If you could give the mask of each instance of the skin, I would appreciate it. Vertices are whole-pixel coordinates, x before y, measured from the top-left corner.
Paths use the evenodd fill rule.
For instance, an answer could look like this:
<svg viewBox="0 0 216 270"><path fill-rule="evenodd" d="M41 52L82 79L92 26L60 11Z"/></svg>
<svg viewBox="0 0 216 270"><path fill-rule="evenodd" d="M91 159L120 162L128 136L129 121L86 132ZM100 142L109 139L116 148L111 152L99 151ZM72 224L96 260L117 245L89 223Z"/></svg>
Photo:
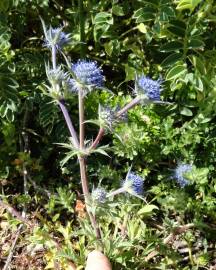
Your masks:
<svg viewBox="0 0 216 270"><path fill-rule="evenodd" d="M95 250L91 252L90 252L87 259L87 264L85 270L112 270L111 264L110 263L108 259L102 252Z"/></svg>

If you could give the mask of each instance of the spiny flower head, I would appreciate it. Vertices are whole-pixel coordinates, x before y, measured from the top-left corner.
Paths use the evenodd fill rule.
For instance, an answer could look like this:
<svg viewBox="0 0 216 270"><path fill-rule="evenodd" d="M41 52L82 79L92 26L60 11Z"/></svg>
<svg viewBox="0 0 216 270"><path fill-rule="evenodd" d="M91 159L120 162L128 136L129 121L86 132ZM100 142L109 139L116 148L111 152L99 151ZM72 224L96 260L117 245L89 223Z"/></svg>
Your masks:
<svg viewBox="0 0 216 270"><path fill-rule="evenodd" d="M72 65L71 69L74 74L75 78L73 80L73 87L74 91L79 91L81 87L82 89L84 88L90 91L94 88L103 86L104 78L104 77L101 70L95 61L79 60L78 61L78 62Z"/></svg>
<svg viewBox="0 0 216 270"><path fill-rule="evenodd" d="M188 164L184 164L182 163L180 164L179 164L175 170L174 177L175 177L178 184L182 187L184 187L189 184L189 182L186 177L185 174L190 173L192 169L192 165Z"/></svg>
<svg viewBox="0 0 216 270"><path fill-rule="evenodd" d="M116 124L117 124L122 121L122 122L127 120L127 113L122 114L119 118L117 115L118 110L119 112L119 106L117 106L114 108L112 108L108 106L103 106L99 105L99 117L100 125L104 127L104 128L108 127L108 129L112 130L113 126Z"/></svg>
<svg viewBox="0 0 216 270"><path fill-rule="evenodd" d="M107 193L105 189L103 188L97 188L93 190L91 195L93 200L94 201L98 203L105 203L106 201L106 197Z"/></svg>
<svg viewBox="0 0 216 270"><path fill-rule="evenodd" d="M144 180L143 178L137 175L133 172L129 171L127 175L125 180L124 181L122 186L127 192L132 194L133 195L141 195L143 194L143 190Z"/></svg>
<svg viewBox="0 0 216 270"><path fill-rule="evenodd" d="M160 101L161 83L162 82L161 79L156 80L152 80L152 79L143 75L140 77L138 77L135 83L135 92L136 94L141 96L145 99L147 99L153 101Z"/></svg>
<svg viewBox="0 0 216 270"><path fill-rule="evenodd" d="M50 27L47 31L46 29L44 30L45 34L45 46L49 48L52 48L50 47L54 46L59 50L63 48L64 46L70 42L70 34L66 34L66 33L62 31L62 28L54 28Z"/></svg>
<svg viewBox="0 0 216 270"><path fill-rule="evenodd" d="M109 107L108 106L104 107L103 106L99 106L99 119L101 123L102 126L108 126L109 129L111 129L113 124L116 119L115 110L113 110Z"/></svg>
<svg viewBox="0 0 216 270"><path fill-rule="evenodd" d="M51 68L48 66L46 66L46 71L47 77L51 84L55 83L59 83L58 84L67 79L67 74L63 72L62 68L60 67L62 66L59 66L55 69Z"/></svg>

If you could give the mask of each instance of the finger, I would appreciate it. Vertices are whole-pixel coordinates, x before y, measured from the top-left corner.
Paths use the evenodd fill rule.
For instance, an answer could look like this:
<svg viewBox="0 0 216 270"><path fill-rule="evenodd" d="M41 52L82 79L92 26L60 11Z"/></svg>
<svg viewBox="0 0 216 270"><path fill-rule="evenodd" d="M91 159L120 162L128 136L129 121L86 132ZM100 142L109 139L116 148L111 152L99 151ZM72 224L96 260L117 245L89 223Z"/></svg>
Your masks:
<svg viewBox="0 0 216 270"><path fill-rule="evenodd" d="M95 250L91 252L90 252L87 259L87 264L85 270L112 270L111 264L110 263L108 259L102 252Z"/></svg>

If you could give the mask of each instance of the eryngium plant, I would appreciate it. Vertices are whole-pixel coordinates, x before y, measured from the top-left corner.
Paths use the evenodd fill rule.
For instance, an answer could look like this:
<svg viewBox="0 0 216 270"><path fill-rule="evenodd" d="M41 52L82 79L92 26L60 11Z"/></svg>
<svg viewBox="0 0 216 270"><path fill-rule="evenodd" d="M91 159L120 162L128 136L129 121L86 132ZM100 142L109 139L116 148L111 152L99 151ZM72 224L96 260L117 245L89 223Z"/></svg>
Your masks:
<svg viewBox="0 0 216 270"><path fill-rule="evenodd" d="M94 152L104 153L103 146L98 147L99 142L104 135L107 129L113 131L113 125L125 120L128 110L139 104L144 105L155 102L160 104L161 80L155 81L143 75L135 78L135 90L134 88L135 97L132 101L122 108L118 108L113 109L108 106L104 107L99 106L98 122L100 126L97 136L90 144L85 142L85 123L87 122L84 116L84 100L88 97L88 93L104 87L104 78L102 70L95 61L87 60L79 60L75 63L71 63L63 53L63 48L70 40L70 35L63 32L62 28L53 29L52 27L47 28L42 20L45 39L45 45L51 52L51 62L46 65L47 78L49 82L47 89L47 93L56 103L60 107L67 125L70 135L70 144L61 144L70 150L69 155L65 157L65 162L69 160L72 156L76 155L79 160L82 189L89 218L94 229L97 239L101 238L100 228L95 215L96 212L91 208L91 204L104 204L108 198L112 197L121 193L128 194L143 199L143 189L144 179L135 172L129 171L126 177L122 182L122 186L117 190L109 192L102 187L97 187L90 192L89 187L86 166L86 161L89 155ZM69 95L77 95L79 108L79 137L75 129L71 118L68 112L65 101ZM64 66L57 63L57 54L63 54L67 66L67 70Z"/></svg>

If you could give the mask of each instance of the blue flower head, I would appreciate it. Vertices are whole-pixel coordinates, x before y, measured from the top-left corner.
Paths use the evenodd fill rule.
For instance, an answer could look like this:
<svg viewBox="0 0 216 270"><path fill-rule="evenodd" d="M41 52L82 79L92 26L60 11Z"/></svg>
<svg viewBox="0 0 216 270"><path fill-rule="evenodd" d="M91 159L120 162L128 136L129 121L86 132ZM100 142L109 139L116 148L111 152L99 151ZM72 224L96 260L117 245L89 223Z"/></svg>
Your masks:
<svg viewBox="0 0 216 270"><path fill-rule="evenodd" d="M145 99L147 99L153 101L160 101L161 83L161 79L159 79L155 81L150 78L143 75L140 77L138 77L135 83L135 92L136 94L141 96Z"/></svg>
<svg viewBox="0 0 216 270"><path fill-rule="evenodd" d="M129 171L124 182L123 183L122 187L129 193L131 193L133 195L141 195L143 194L143 190L144 180L143 178L137 175L133 172L131 172Z"/></svg>
<svg viewBox="0 0 216 270"><path fill-rule="evenodd" d="M105 203L106 201L106 197L107 193L104 188L97 188L93 190L91 195L93 200L94 201L98 203Z"/></svg>
<svg viewBox="0 0 216 270"><path fill-rule="evenodd" d="M98 66L96 62L94 61L78 60L78 62L72 65L71 69L74 74L75 77L72 82L74 91L79 91L80 88L84 88L89 90L90 91L94 88L99 88L103 86L104 78L104 77L101 70Z"/></svg>
<svg viewBox="0 0 216 270"><path fill-rule="evenodd" d="M54 28L50 27L47 31L45 28L45 46L49 48L52 48L50 47L54 46L59 50L61 49L70 42L70 34L66 34L66 33L62 31L62 28Z"/></svg>
<svg viewBox="0 0 216 270"><path fill-rule="evenodd" d="M175 171L174 176L177 182L182 188L189 184L189 182L186 177L185 174L190 173L192 169L192 165L188 164L182 164L184 163L180 164L176 167Z"/></svg>

